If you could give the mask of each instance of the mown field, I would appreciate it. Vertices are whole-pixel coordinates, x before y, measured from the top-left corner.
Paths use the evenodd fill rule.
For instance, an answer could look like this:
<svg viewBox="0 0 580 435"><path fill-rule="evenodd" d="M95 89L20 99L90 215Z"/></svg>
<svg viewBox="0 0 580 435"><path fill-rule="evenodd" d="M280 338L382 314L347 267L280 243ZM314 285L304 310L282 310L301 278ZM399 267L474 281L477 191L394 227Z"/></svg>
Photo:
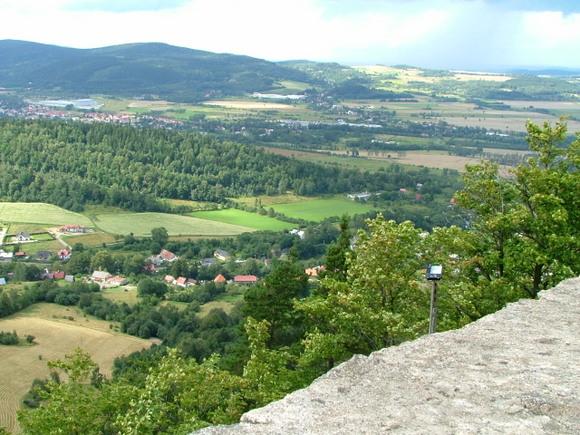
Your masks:
<svg viewBox="0 0 580 435"><path fill-rule="evenodd" d="M87 226L92 226L90 219L80 214L72 212L51 204L42 203L2 202L0 205L0 222L10 222L25 223L53 225L76 224Z"/></svg>
<svg viewBox="0 0 580 435"><path fill-rule="evenodd" d="M134 286L124 286L120 287L112 288L102 290L101 293L103 297L117 303L126 303L131 306L138 303L138 297L137 288Z"/></svg>
<svg viewBox="0 0 580 435"><path fill-rule="evenodd" d="M259 230L280 231L293 228L295 225L278 220L274 218L232 208L229 209L195 212L191 215L194 217L235 225L239 225Z"/></svg>
<svg viewBox="0 0 580 435"><path fill-rule="evenodd" d="M19 409L22 396L26 393L35 378L44 378L48 376L47 361L62 358L79 346L90 353L105 375L110 376L113 362L115 358L149 347L152 342L115 332L110 329L110 322L85 317L76 307L64 307L52 304L41 303L30 307L12 316L0 320L0 331L16 331L21 338L29 334L35 336L37 344L33 346L0 346L0 427L5 427L10 431L17 431L16 411Z"/></svg>
<svg viewBox="0 0 580 435"><path fill-rule="evenodd" d="M337 197L315 199L285 204L275 204L271 207L276 211L290 217L316 222L321 221L329 217L338 216L346 214L351 216L368 212L373 210L372 205L364 203L356 202L345 197Z"/></svg>
<svg viewBox="0 0 580 435"><path fill-rule="evenodd" d="M161 227L165 227L170 235L193 235L210 236L237 235L246 232L254 231L254 229L248 227L201 219L193 217L160 213L131 213L127 212L120 214L109 214L97 215L94 219L94 224L107 233L124 235L132 233L136 236L149 236L153 228Z"/></svg>

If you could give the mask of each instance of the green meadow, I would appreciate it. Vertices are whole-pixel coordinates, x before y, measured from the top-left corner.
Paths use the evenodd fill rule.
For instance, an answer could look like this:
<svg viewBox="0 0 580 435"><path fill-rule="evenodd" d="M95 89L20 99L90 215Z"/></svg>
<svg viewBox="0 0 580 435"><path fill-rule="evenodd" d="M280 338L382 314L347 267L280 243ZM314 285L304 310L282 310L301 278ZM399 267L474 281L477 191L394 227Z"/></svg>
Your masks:
<svg viewBox="0 0 580 435"><path fill-rule="evenodd" d="M280 231L293 228L296 225L278 220L274 218L232 208L228 209L207 211L201 211L192 213L193 217L235 225L239 225L259 230Z"/></svg>
<svg viewBox="0 0 580 435"><path fill-rule="evenodd" d="M356 202L345 197L337 197L315 199L285 204L275 204L271 206L275 211L283 214L289 217L307 220L316 222L321 221L327 218L347 214L351 216L358 214L366 213L374 209L371 205L364 203Z"/></svg>
<svg viewBox="0 0 580 435"><path fill-rule="evenodd" d="M238 225L234 225L186 216L176 215L161 213L133 213L127 212L118 214L104 214L95 216L94 221L96 226L108 233L125 235L132 233L136 236L149 236L153 228L161 227L165 227L170 235L214 236L237 235L246 232L254 231L253 228Z"/></svg>
<svg viewBox="0 0 580 435"><path fill-rule="evenodd" d="M0 204L0 222L9 222L28 223L52 225L77 224L88 226L92 226L90 219L80 214L69 211L52 204L41 203L4 202Z"/></svg>

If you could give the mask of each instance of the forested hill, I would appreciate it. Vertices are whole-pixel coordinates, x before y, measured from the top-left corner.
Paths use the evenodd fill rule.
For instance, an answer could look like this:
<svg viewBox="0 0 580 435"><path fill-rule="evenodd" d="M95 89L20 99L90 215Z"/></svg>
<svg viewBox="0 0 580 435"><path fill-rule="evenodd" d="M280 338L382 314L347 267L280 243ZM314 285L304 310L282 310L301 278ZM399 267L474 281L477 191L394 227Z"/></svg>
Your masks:
<svg viewBox="0 0 580 435"><path fill-rule="evenodd" d="M2 120L0 124L0 200L49 202L78 211L88 202L116 205L135 210L154 210L156 197L219 201L242 195L275 194L291 190L302 195L348 192L366 190L375 192L403 185L409 186L419 182L433 184L450 181L424 168L402 171L400 166L395 165L384 171L373 174L310 163L262 152L253 146L218 141L199 134L156 129L138 129L116 125L72 123L44 121L16 121Z"/></svg>
<svg viewBox="0 0 580 435"><path fill-rule="evenodd" d="M12 87L84 95L98 93L125 96L155 95L174 101L192 101L207 98L271 89L276 81L283 80L313 81L307 73L271 62L246 56L214 53L156 43L131 44L92 49L77 49L13 40L2 40L0 44L0 87Z"/></svg>

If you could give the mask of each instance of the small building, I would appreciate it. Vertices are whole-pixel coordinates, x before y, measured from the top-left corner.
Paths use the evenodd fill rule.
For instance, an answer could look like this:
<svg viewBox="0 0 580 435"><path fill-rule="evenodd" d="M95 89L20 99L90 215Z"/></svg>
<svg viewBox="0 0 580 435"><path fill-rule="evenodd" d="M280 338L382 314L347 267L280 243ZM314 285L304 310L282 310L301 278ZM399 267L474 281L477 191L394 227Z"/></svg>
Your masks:
<svg viewBox="0 0 580 435"><path fill-rule="evenodd" d="M176 280L172 275L165 275L164 280L167 284L174 284Z"/></svg>
<svg viewBox="0 0 580 435"><path fill-rule="evenodd" d="M112 276L111 274L105 271L94 271L92 275L91 276L91 280L97 283L103 283L107 280Z"/></svg>
<svg viewBox="0 0 580 435"><path fill-rule="evenodd" d="M57 254L59 258L61 261L65 261L70 259L71 253L68 249L61 249Z"/></svg>
<svg viewBox="0 0 580 435"><path fill-rule="evenodd" d="M347 197L352 200L364 201L368 201L372 196L372 194L368 192L362 192L360 193L348 194Z"/></svg>
<svg viewBox="0 0 580 435"><path fill-rule="evenodd" d="M234 276L234 283L239 284L253 284L257 283L258 279L255 275L238 275Z"/></svg>
<svg viewBox="0 0 580 435"><path fill-rule="evenodd" d="M128 282L127 278L117 275L118 276L113 276L107 279L104 285L106 287L110 287L108 288L114 287L118 287L124 285L126 285Z"/></svg>
<svg viewBox="0 0 580 435"><path fill-rule="evenodd" d="M305 237L305 231L303 230L297 229L293 229L288 232L292 235L298 236L300 239L304 239Z"/></svg>
<svg viewBox="0 0 580 435"><path fill-rule="evenodd" d="M194 286L198 284L198 281L194 279L190 278L188 280L187 278L186 286L189 287Z"/></svg>
<svg viewBox="0 0 580 435"><path fill-rule="evenodd" d="M64 279L66 282L73 283L75 282L75 278L74 275L65 275L65 278Z"/></svg>
<svg viewBox="0 0 580 435"><path fill-rule="evenodd" d="M232 258L230 253L226 251L221 249L216 249L218 250L214 251L214 257L221 261L227 261Z"/></svg>
<svg viewBox="0 0 580 435"><path fill-rule="evenodd" d="M304 272L310 278L318 278L321 272L325 270L325 266L323 265L318 265L320 266L315 266L310 268L306 268Z"/></svg>
<svg viewBox="0 0 580 435"><path fill-rule="evenodd" d="M66 275L64 271L55 271L57 272L53 272L53 279L56 280L64 280Z"/></svg>
<svg viewBox="0 0 580 435"><path fill-rule="evenodd" d="M175 254L167 250L163 249L162 249L159 255L163 262L173 262L177 260L178 258Z"/></svg>
<svg viewBox="0 0 580 435"><path fill-rule="evenodd" d="M23 231L20 232L16 234L15 239L19 242L23 242L30 241L31 239L30 233Z"/></svg>
<svg viewBox="0 0 580 435"><path fill-rule="evenodd" d="M19 258L26 258L27 256L26 252L22 251L19 251L14 254L14 257Z"/></svg>
<svg viewBox="0 0 580 435"><path fill-rule="evenodd" d="M0 286L3 286L7 284L6 278L2 277L0 277Z"/></svg>
<svg viewBox="0 0 580 435"><path fill-rule="evenodd" d="M185 288L187 285L187 278L185 277L178 277L175 281L175 285L180 287Z"/></svg>
<svg viewBox="0 0 580 435"><path fill-rule="evenodd" d="M213 279L214 283L219 284L225 284L227 281L225 277L221 274L219 274Z"/></svg>
<svg viewBox="0 0 580 435"><path fill-rule="evenodd" d="M5 252L5 251L0 249L0 260L10 260L13 258L14 254L11 252Z"/></svg>

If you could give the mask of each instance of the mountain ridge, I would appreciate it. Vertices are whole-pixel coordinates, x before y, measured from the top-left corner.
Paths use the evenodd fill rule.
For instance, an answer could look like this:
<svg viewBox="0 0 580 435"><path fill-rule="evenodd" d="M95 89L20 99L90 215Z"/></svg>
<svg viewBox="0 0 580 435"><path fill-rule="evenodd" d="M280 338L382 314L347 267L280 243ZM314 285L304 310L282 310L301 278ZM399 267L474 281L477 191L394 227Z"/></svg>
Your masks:
<svg viewBox="0 0 580 435"><path fill-rule="evenodd" d="M292 80L312 84L316 81L307 73L272 62L248 56L197 50L156 42L127 44L85 49L72 48L17 40L0 40L0 87L18 88L31 91L78 95L87 95L92 93L111 94L125 96L152 95L177 101L195 101L207 98L228 96L273 89L279 80Z"/></svg>

